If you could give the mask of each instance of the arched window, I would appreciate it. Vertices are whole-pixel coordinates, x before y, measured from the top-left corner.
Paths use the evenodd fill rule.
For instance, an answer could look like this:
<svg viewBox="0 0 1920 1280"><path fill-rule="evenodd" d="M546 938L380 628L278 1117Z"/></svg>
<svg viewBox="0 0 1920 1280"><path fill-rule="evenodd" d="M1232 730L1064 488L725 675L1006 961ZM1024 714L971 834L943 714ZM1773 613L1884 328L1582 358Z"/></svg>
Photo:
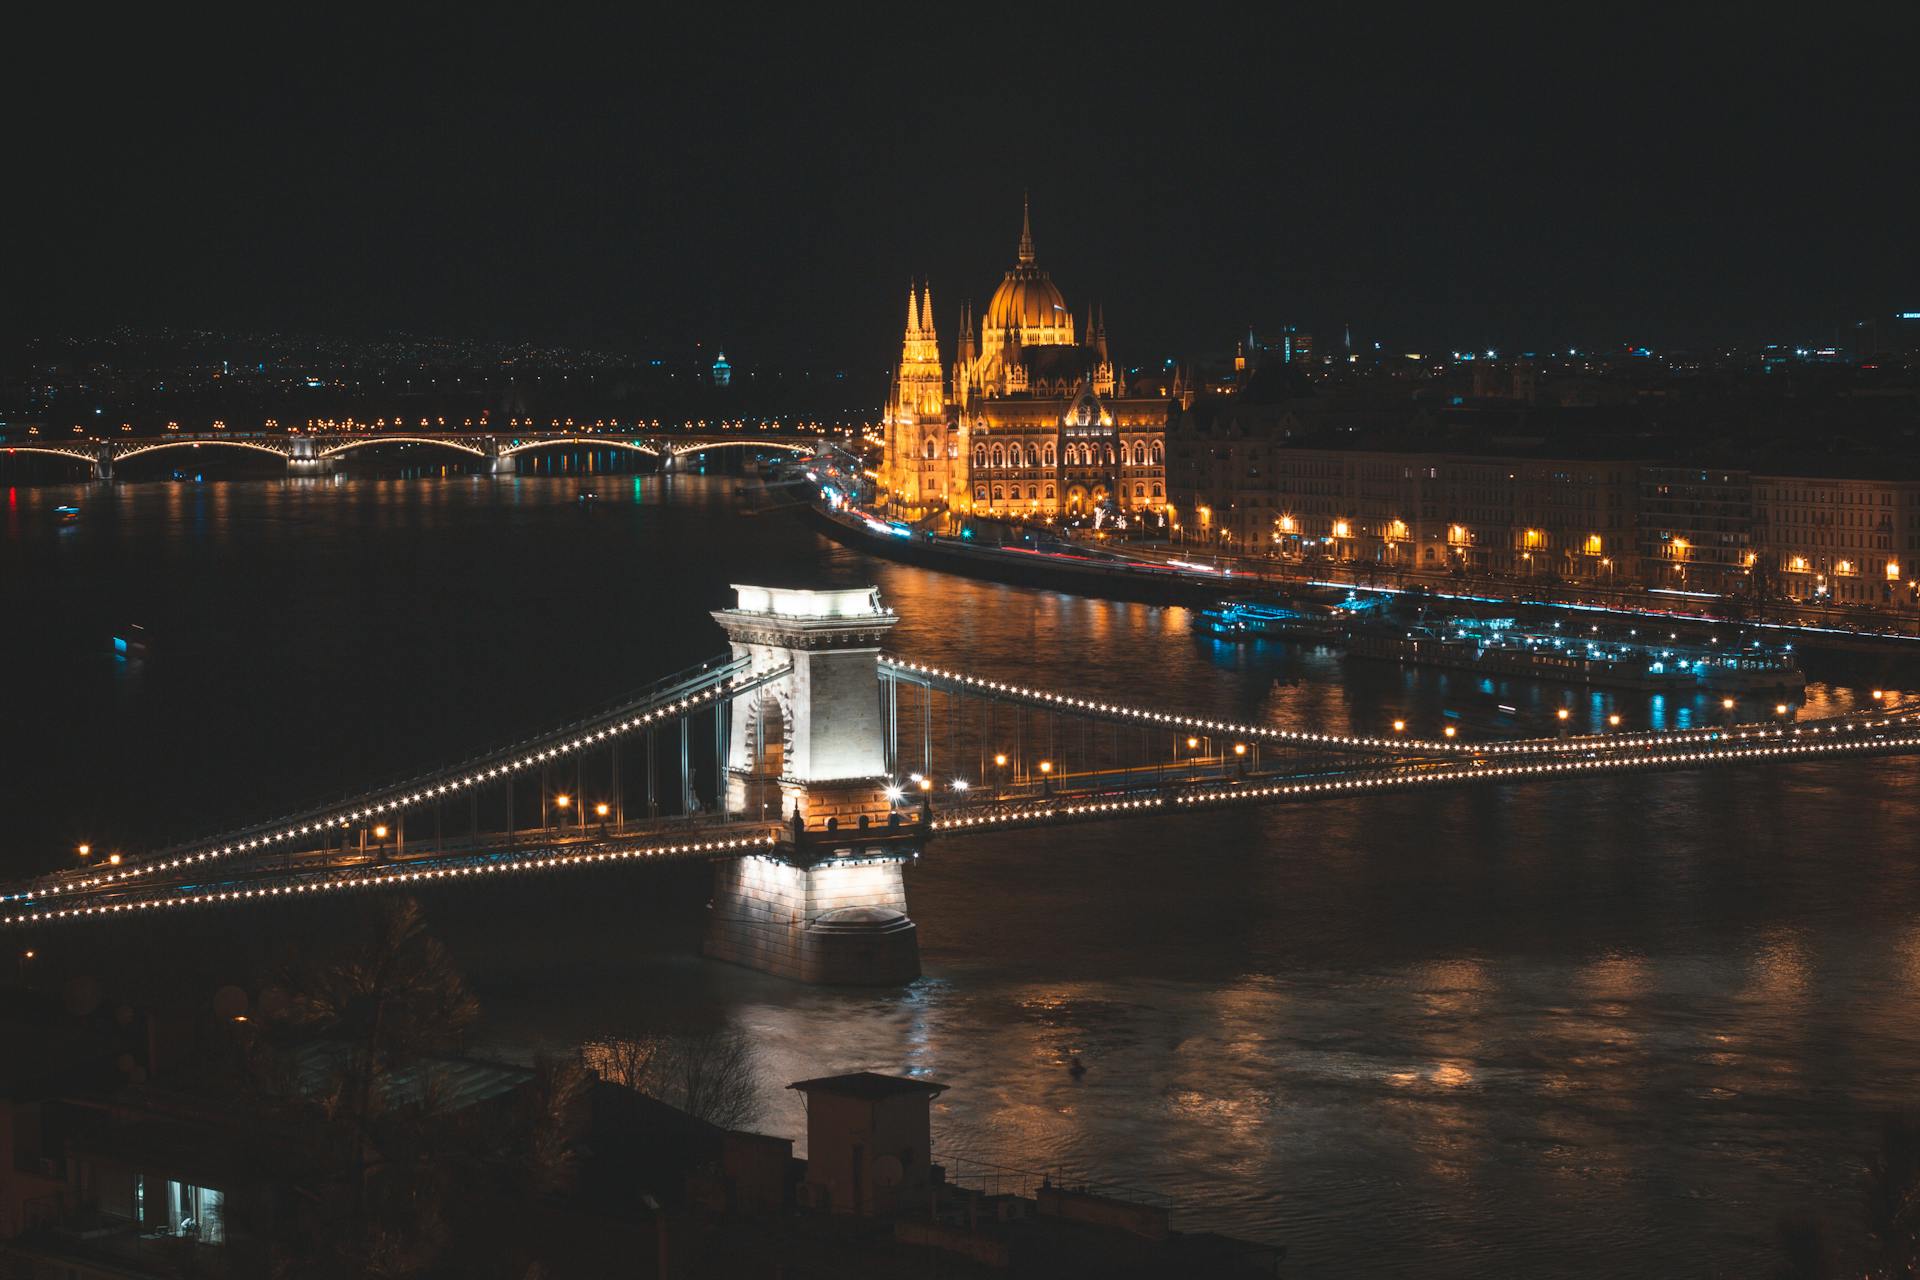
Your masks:
<svg viewBox="0 0 1920 1280"><path fill-rule="evenodd" d="M1158 498L1162 496L1162 486L1158 483L1154 483L1151 487L1152 496Z"/></svg>
<svg viewBox="0 0 1920 1280"><path fill-rule="evenodd" d="M999 444L995 444L992 448L992 466L996 468L1000 468L1004 466L1004 453L1002 448Z"/></svg>
<svg viewBox="0 0 1920 1280"><path fill-rule="evenodd" d="M924 441L923 452L923 458L927 460L931 460L935 458L935 441L930 437Z"/></svg>
<svg viewBox="0 0 1920 1280"><path fill-rule="evenodd" d="M981 468L986 468L988 458L986 446L984 444L977 445L974 453L974 466Z"/></svg>
<svg viewBox="0 0 1920 1280"><path fill-rule="evenodd" d="M1115 447L1110 443L1106 450L1107 462L1109 466L1115 465L1117 461Z"/></svg>
<svg viewBox="0 0 1920 1280"><path fill-rule="evenodd" d="M976 487L975 494L975 498L977 502L986 502L988 499L988 490L984 485Z"/></svg>
<svg viewBox="0 0 1920 1280"><path fill-rule="evenodd" d="M1056 464L1055 445L1050 442L1044 447L1044 465L1049 468L1053 468Z"/></svg>
<svg viewBox="0 0 1920 1280"><path fill-rule="evenodd" d="M1046 486L1045 491L1045 496L1049 501L1056 499L1056 494L1055 487L1051 484Z"/></svg>
<svg viewBox="0 0 1920 1280"><path fill-rule="evenodd" d="M1037 500L1039 496L1039 491L1038 486L1028 485L1028 498L1031 500Z"/></svg>
<svg viewBox="0 0 1920 1280"><path fill-rule="evenodd" d="M1153 466L1158 466L1162 465L1163 459L1163 447L1161 442L1157 440L1151 444L1151 462Z"/></svg>
<svg viewBox="0 0 1920 1280"><path fill-rule="evenodd" d="M1136 483L1134 486L1134 498L1145 498L1145 490L1143 485Z"/></svg>
<svg viewBox="0 0 1920 1280"><path fill-rule="evenodd" d="M957 459L958 453L958 444L956 439L950 437L947 443L947 450L946 455L948 459Z"/></svg>
<svg viewBox="0 0 1920 1280"><path fill-rule="evenodd" d="M1032 445L1027 446L1027 461L1026 465L1030 467L1037 467L1039 464L1038 446Z"/></svg>
<svg viewBox="0 0 1920 1280"><path fill-rule="evenodd" d="M1133 445L1133 466L1144 466L1146 462L1146 456L1145 445L1137 440Z"/></svg>
<svg viewBox="0 0 1920 1280"><path fill-rule="evenodd" d="M1003 490L1001 486L995 485L993 491L993 498L995 502L1000 501L1003 497Z"/></svg>

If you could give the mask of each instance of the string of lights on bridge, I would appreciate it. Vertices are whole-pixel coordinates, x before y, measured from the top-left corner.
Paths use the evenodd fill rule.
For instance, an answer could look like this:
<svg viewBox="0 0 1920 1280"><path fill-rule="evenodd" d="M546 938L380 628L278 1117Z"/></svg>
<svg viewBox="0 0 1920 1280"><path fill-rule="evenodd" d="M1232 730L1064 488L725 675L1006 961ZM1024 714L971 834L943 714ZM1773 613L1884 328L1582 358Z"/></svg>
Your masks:
<svg viewBox="0 0 1920 1280"><path fill-rule="evenodd" d="M1762 730L1746 744L1648 754L1619 754L1581 760L1526 762L1491 765L1476 760L1423 772L1403 772L1367 777L1229 787L1191 792L1173 797L1174 805L1190 807L1231 802L1255 802L1414 787L1424 784L1460 784L1559 774L1623 771L1669 765L1703 765L1749 759L1804 758L1835 754L1861 754L1920 747L1920 733L1870 739L1836 737L1818 741L1792 741L1793 730ZM1115 815L1129 810L1158 809L1167 802L1163 796L1091 803L1050 805L936 819L932 829L950 831ZM1835 735L1919 720L1920 716L1907 715L1867 725L1828 726L1824 731Z"/></svg>
<svg viewBox="0 0 1920 1280"><path fill-rule="evenodd" d="M385 871L337 878L239 889L202 891L191 887L176 890L169 896L144 897L121 902L47 909L0 916L0 927L139 913L161 908L208 905L331 894L343 890L383 888L429 881L461 880L504 872L548 870L672 856L707 856L743 853L776 845L779 838L775 833L725 839L619 849L603 849L564 853L531 853L488 864Z"/></svg>
<svg viewBox="0 0 1920 1280"><path fill-rule="evenodd" d="M62 893L120 887L129 880L230 857L254 854L299 837L351 829L357 824L412 807L424 801L435 801L605 743L611 738L670 719L733 694L741 684L763 684L768 674L756 673L746 680L730 678L723 684L546 747L529 750L525 755L399 794L375 792L320 815L309 815L245 839L235 839L189 852L118 866L115 870L77 880L66 880L0 895L0 902L37 900Z"/></svg>
<svg viewBox="0 0 1920 1280"><path fill-rule="evenodd" d="M1218 720L1074 696L936 667L896 657L884 657L882 662L901 670L986 693L1012 697L1064 711L1101 715L1148 725L1258 740L1402 753L1410 750L1456 754L1522 754L1560 752L1588 747L1618 748L1747 737L1751 733L1773 733L1772 729L1709 728L1484 742L1463 741L1456 738L1430 739L1327 734ZM1806 731L1819 732L1815 725Z"/></svg>

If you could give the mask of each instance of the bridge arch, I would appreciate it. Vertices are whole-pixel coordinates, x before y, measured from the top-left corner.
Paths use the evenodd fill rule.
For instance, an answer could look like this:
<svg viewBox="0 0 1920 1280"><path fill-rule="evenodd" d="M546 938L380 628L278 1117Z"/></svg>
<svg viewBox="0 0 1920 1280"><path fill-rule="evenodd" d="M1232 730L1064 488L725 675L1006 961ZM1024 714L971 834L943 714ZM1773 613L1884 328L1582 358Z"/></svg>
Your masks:
<svg viewBox="0 0 1920 1280"><path fill-rule="evenodd" d="M324 458L337 456L351 450L386 444L409 444L439 446L484 459L492 455L480 447L452 440L415 436L378 436L361 439L351 439L317 451L315 456Z"/></svg>
<svg viewBox="0 0 1920 1280"><path fill-rule="evenodd" d="M98 460L94 454L45 446L23 445L8 445L0 448L0 452L6 455L25 454L60 457L92 466Z"/></svg>
<svg viewBox="0 0 1920 1280"><path fill-rule="evenodd" d="M568 436L556 438L523 441L503 447L499 452L500 457L511 457L537 449L565 446L585 446L593 448L619 449L655 457L660 457L660 449L646 442L623 439L589 436Z"/></svg>
<svg viewBox="0 0 1920 1280"><path fill-rule="evenodd" d="M167 440L137 445L115 452L112 457L116 462L158 451L180 448L197 448L202 446L246 449L272 455L284 461L290 457L287 451L250 440L209 438L186 440Z"/></svg>
<svg viewBox="0 0 1920 1280"><path fill-rule="evenodd" d="M668 451L676 457L702 453L721 448L747 448L774 449L802 455L812 453L813 449L808 446L786 442L748 439L741 439L704 443L694 443L681 446L667 445Z"/></svg>

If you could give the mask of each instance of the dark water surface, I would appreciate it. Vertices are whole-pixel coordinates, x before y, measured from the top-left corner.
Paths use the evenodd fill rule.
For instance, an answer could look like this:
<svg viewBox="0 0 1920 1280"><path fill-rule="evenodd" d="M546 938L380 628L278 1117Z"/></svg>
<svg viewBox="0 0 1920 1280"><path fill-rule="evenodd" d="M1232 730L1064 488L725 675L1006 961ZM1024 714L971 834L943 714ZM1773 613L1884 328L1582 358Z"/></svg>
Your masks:
<svg viewBox="0 0 1920 1280"><path fill-rule="evenodd" d="M768 1132L802 1135L803 1116L785 1081L851 1068L918 1072L952 1085L935 1115L938 1151L1026 1170L1065 1166L1179 1201L1184 1220L1287 1245L1289 1275L1743 1275L1770 1267L1775 1216L1812 1206L1856 1222L1854 1172L1882 1111L1912 1104L1920 1040L1920 763L1844 762L1347 800L940 842L909 878L928 977L905 994L809 990L692 958L706 888L697 868L584 872L423 898L487 1002L487 1051L519 1056L665 1020L733 1022L762 1045ZM705 611L728 600L728 582L876 582L903 618L893 648L906 656L1120 700L1373 733L1399 715L1430 729L1447 710L1483 725L1504 702L1537 728L1566 700L1593 726L1617 709L1632 723L1698 724L1707 704L1581 693L1195 639L1183 612L978 583L870 560L826 541L793 518L741 515L734 477L605 477L588 511L568 478L365 479L10 490L0 517L0 659L5 663L5 873L57 864L78 840L133 849L211 831L452 759L571 717L724 647ZM1900 674L1868 665L1810 687L1809 712L1843 710ZM146 663L114 662L106 638L133 620L155 637ZM235 911L194 925L215 942L273 926ZM52 507L78 498L83 519L61 527Z"/></svg>

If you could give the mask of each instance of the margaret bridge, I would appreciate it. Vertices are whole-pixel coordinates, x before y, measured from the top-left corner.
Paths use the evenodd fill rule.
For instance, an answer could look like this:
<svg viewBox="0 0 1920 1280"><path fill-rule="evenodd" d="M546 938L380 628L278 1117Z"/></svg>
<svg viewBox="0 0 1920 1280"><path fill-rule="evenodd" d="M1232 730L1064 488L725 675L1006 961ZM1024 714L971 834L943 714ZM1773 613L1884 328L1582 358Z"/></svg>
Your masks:
<svg viewBox="0 0 1920 1280"><path fill-rule="evenodd" d="M392 446L421 446L446 450L486 462L493 474L514 475L519 456L547 448L571 447L632 452L657 459L663 470L674 470L681 459L731 447L811 455L827 444L821 435L788 430L676 431L653 430L625 433L585 429L528 430L521 432L399 430L328 432L234 432L170 433L162 437L55 437L0 443L0 456L57 457L90 467L95 480L112 480L117 463L152 454L229 450L249 451L282 459L292 474L325 474L355 450Z"/></svg>
<svg viewBox="0 0 1920 1280"><path fill-rule="evenodd" d="M736 604L713 615L731 642L728 652L553 731L339 801L203 839L0 887L0 931L20 932L189 911L670 860L711 862L715 886L704 946L708 955L806 981L898 983L919 973L917 931L907 911L904 871L938 838L990 831L1151 818L1219 807L1857 756L1920 754L1920 710L1890 705L1862 715L1676 730L1479 741L1305 731L1080 696L885 655L885 638L898 620L873 588L821 591L738 586Z"/></svg>

